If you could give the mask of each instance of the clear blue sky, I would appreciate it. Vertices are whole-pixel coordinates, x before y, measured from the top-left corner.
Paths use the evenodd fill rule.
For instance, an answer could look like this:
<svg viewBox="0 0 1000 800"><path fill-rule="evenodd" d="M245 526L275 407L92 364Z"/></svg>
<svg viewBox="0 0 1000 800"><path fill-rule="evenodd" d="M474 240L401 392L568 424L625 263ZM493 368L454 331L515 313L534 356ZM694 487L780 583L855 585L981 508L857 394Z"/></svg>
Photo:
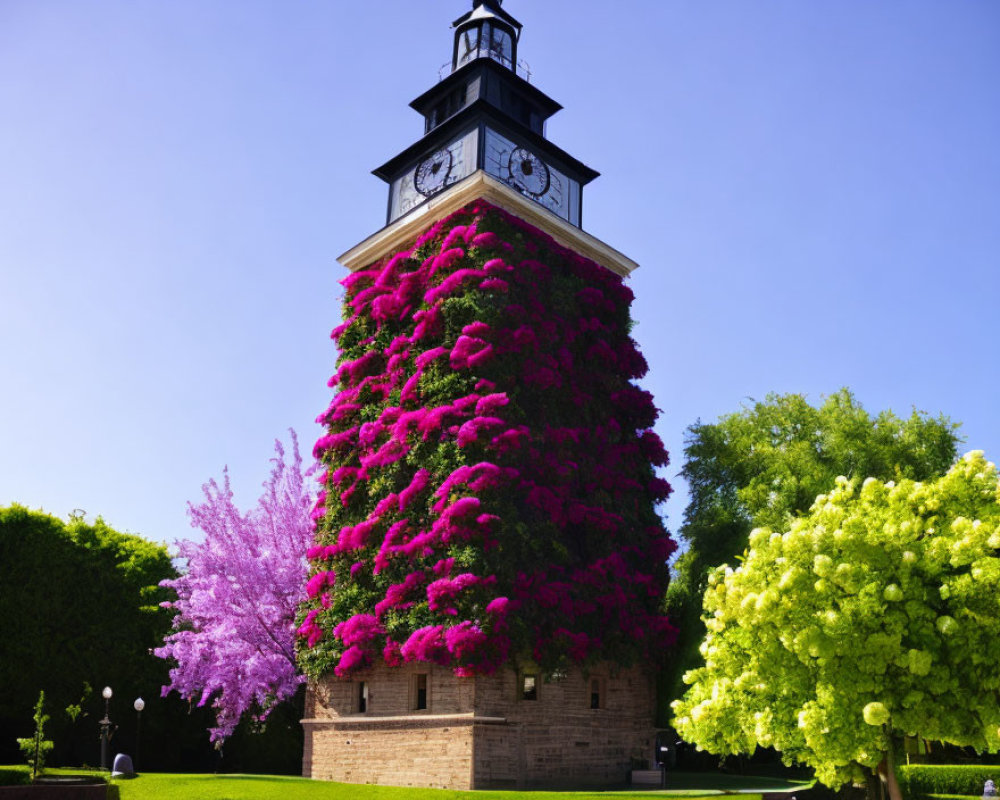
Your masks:
<svg viewBox="0 0 1000 800"><path fill-rule="evenodd" d="M406 104L432 85L451 51L449 22L468 9L468 0L358 2L291 0L0 0L0 505L16 501L64 516L75 507L158 541L190 536L185 503L228 463L240 501L252 503L266 474L273 440L293 426L311 451L336 354L327 334L339 321L339 254L383 225L387 188L368 172L420 136L421 120ZM549 138L604 174L585 191L584 227L642 264L634 276L636 335L651 366L648 384L663 412L657 427L680 468L684 429L698 418L708 421L770 391L807 393L813 401L847 384L870 410L943 412L964 423L967 446L1000 458L1000 375L997 352L1000 265L1000 4L994 0L634 0L630 3L508 0L504 6L526 25L520 46L536 84L566 107L549 123ZM681 490L667 507L670 527L679 525L685 498Z"/></svg>

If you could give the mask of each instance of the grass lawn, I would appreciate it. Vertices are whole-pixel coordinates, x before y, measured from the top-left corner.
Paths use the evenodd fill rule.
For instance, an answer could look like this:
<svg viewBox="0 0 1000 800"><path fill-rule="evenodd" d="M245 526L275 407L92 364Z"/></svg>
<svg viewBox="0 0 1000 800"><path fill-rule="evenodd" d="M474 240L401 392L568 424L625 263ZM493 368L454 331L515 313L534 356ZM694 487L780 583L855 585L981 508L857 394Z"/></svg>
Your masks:
<svg viewBox="0 0 1000 800"><path fill-rule="evenodd" d="M616 800L636 800L654 795L668 796L675 800L686 797L701 797L739 792L742 800L759 800L762 791L792 791L810 784L767 778L675 773L668 776L668 790L651 790L551 792L482 791L472 792L343 784L283 776L235 775L144 774L135 779L116 781L120 800L235 800L284 800L288 798L307 800L476 800L599 800L610 797Z"/></svg>
<svg viewBox="0 0 1000 800"><path fill-rule="evenodd" d="M147 773L134 779L113 781L119 800L440 800L600 800L607 797L616 800L636 800L654 795L667 796L674 800L738 793L741 800L761 800L761 792L791 791L807 787L807 783L768 778L696 773L668 773L668 788L664 790L580 791L544 792L488 791L464 792L460 791L343 784L286 776ZM47 774L94 774L86 770L46 770ZM18 768L0 767L4 772Z"/></svg>
<svg viewBox="0 0 1000 800"><path fill-rule="evenodd" d="M934 800L976 800L979 796L944 794L931 794L928 796Z"/></svg>
<svg viewBox="0 0 1000 800"><path fill-rule="evenodd" d="M773 777L739 775L716 773L707 773L667 772L667 789L656 794L699 796L737 793L741 795L765 792L769 793L788 792L790 798L792 792L804 790L812 786L815 781L809 780L790 780Z"/></svg>
<svg viewBox="0 0 1000 800"><path fill-rule="evenodd" d="M18 765L0 766L0 786L21 784L30 782L31 768L23 763ZM46 768L42 774L54 776L63 775L101 775L100 770L64 768Z"/></svg>

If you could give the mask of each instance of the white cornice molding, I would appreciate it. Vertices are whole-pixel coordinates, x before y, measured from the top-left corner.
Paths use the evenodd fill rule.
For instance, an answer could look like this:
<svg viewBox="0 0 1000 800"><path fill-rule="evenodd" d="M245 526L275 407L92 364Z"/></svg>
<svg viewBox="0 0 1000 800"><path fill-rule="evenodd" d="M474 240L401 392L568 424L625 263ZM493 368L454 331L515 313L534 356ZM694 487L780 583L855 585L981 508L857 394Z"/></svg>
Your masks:
<svg viewBox="0 0 1000 800"><path fill-rule="evenodd" d="M507 185L479 170L351 248L336 260L351 271L362 269L403 248L436 221L468 205L479 198L507 211L548 234L560 244L625 278L639 266L636 262L585 231L572 225L539 204L525 197Z"/></svg>

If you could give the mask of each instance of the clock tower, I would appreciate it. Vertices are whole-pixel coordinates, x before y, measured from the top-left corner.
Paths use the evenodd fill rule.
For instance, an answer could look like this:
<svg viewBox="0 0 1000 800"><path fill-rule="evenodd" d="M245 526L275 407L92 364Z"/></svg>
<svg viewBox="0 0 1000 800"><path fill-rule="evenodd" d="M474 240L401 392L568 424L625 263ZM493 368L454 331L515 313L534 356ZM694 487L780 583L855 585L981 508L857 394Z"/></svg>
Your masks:
<svg viewBox="0 0 1000 800"><path fill-rule="evenodd" d="M638 265L582 228L583 190L599 174L546 138L546 121L562 107L533 84L519 53L523 26L496 0L472 0L472 10L454 21L451 58L437 84L410 103L424 119L420 139L373 171L389 185L385 226L339 257L346 269L343 321L332 333L339 350L334 399L318 420L327 430L313 451L323 468L309 578L299 620L299 660L307 677L303 775L336 781L465 789L625 784L630 772L654 761L655 676L675 633L661 611L673 545L656 510L671 489L654 471L668 459L652 427L657 414L650 395L635 383L647 367L629 333L631 292L624 280Z"/></svg>
<svg viewBox="0 0 1000 800"><path fill-rule="evenodd" d="M556 225L555 236L623 277L638 266L630 259L582 231L583 188L600 174L546 138L546 121L563 107L533 84L526 63L517 58L522 24L502 8L502 0L474 0L472 10L455 20L452 55L436 85L409 103L424 118L423 136L372 172L390 185L385 228L343 255L340 261L351 270L371 261L383 244L402 241L395 231L413 232L413 223L426 224L427 215L458 207L477 195L515 212L523 211L528 221Z"/></svg>
<svg viewBox="0 0 1000 800"><path fill-rule="evenodd" d="M499 0L480 0L470 12L454 21L454 42L449 74L410 104L424 117L424 137L373 172L391 185L387 222L391 223L436 194L481 170L577 227L581 227L582 189L599 174L545 138L546 121L562 107L529 81L527 71L516 57L522 25L502 8Z"/></svg>

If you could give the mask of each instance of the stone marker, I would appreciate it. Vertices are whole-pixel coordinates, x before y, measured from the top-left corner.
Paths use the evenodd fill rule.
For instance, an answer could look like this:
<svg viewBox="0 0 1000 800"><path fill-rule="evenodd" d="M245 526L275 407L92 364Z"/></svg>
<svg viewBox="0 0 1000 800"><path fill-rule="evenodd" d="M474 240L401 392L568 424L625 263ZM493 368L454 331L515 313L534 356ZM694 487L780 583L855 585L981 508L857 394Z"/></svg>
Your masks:
<svg viewBox="0 0 1000 800"><path fill-rule="evenodd" d="M125 754L120 753L115 756L113 764L112 777L121 777L130 778L135 777L135 774L131 758Z"/></svg>

